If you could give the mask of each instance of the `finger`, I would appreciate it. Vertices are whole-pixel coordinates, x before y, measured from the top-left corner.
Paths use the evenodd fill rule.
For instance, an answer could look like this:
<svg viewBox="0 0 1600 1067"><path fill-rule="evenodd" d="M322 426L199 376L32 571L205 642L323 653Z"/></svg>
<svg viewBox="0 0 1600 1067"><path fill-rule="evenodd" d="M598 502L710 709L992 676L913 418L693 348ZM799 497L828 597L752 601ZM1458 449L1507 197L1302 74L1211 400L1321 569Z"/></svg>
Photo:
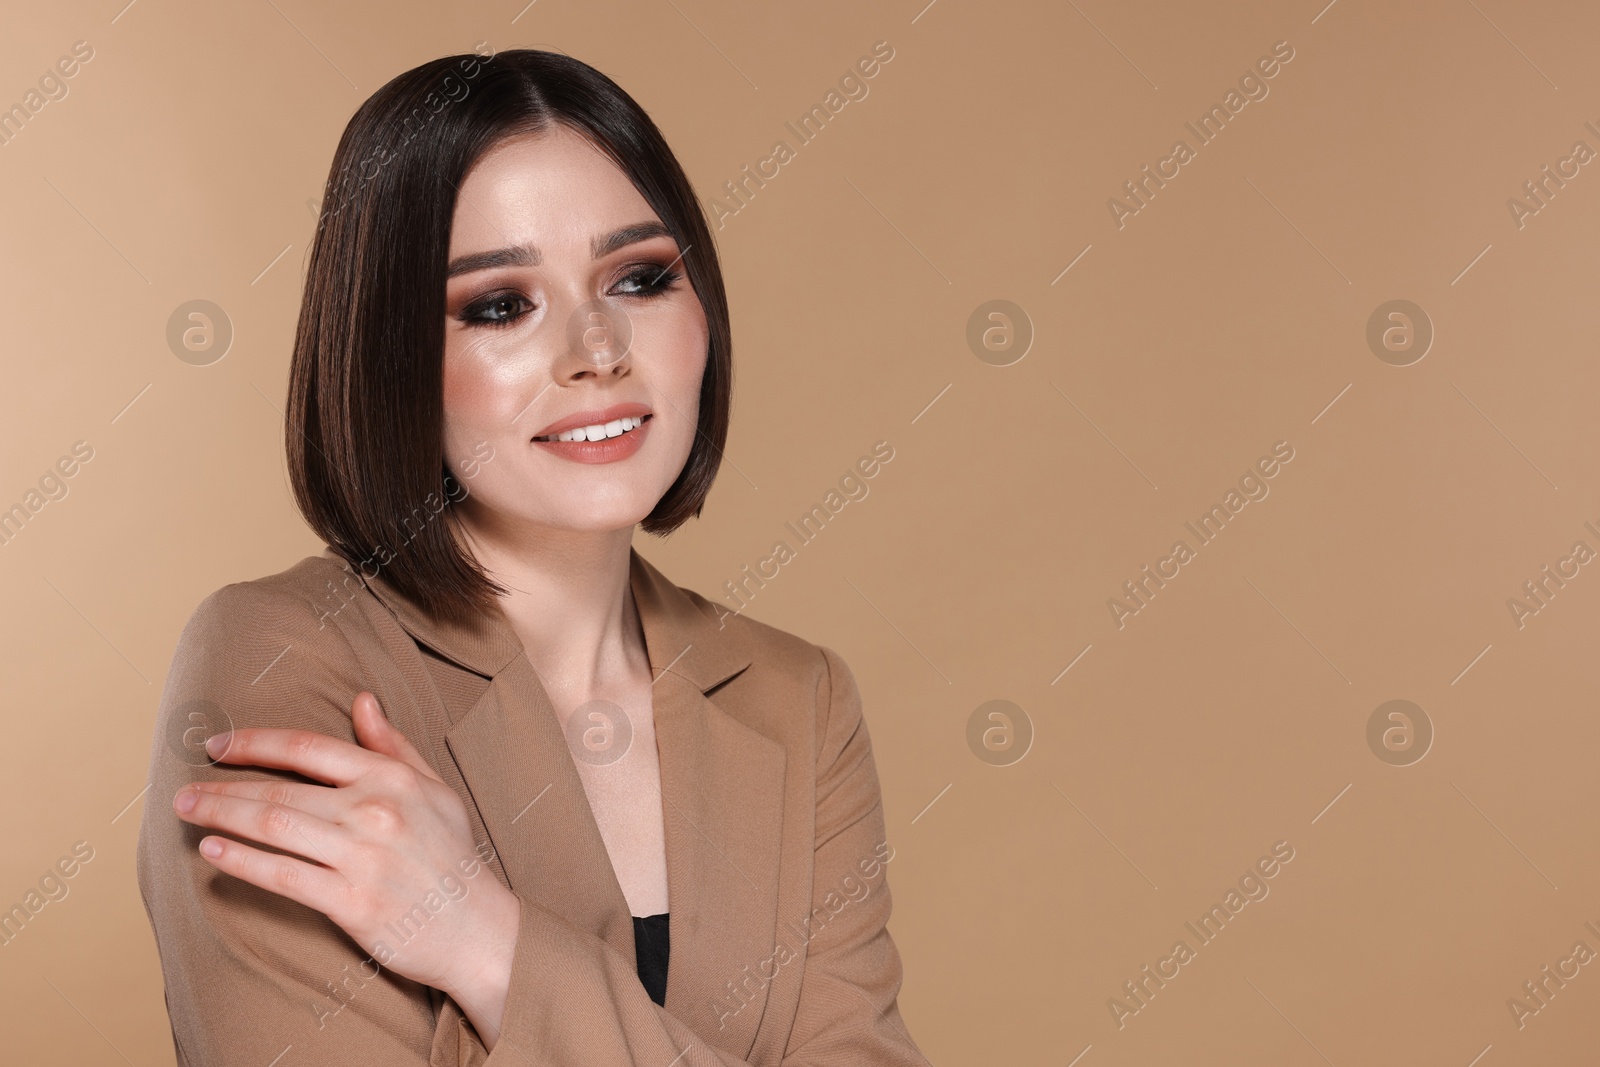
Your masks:
<svg viewBox="0 0 1600 1067"><path fill-rule="evenodd" d="M336 870L320 867L292 857L269 853L223 837L207 836L200 843L200 852L207 862L225 873L311 908L332 918L339 908L350 886L348 879Z"/></svg>
<svg viewBox="0 0 1600 1067"><path fill-rule="evenodd" d="M180 818L190 823L233 834L299 855L333 867L342 858L341 831L332 823L300 810L258 799L202 790L184 789L174 798L174 810Z"/></svg>
<svg viewBox="0 0 1600 1067"><path fill-rule="evenodd" d="M188 783L186 789L256 800L302 811L331 823L338 823L348 804L334 787L271 779L257 780L199 781Z"/></svg>
<svg viewBox="0 0 1600 1067"><path fill-rule="evenodd" d="M355 744L307 729L241 728L208 738L206 749L213 760L222 763L239 764L290 770L319 781L341 786L351 784L375 766L381 757Z"/></svg>
<svg viewBox="0 0 1600 1067"><path fill-rule="evenodd" d="M358 742L366 749L386 755L405 763L426 776L442 783L441 779L426 760L410 741L388 718L374 694L363 690L353 699L351 713Z"/></svg>

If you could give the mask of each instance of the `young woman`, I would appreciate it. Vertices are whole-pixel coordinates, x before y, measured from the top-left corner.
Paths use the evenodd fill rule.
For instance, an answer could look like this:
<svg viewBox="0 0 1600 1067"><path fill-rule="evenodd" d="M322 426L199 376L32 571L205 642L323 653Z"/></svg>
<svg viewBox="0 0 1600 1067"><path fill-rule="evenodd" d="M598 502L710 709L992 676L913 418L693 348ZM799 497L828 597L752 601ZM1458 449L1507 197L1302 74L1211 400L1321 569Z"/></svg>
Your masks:
<svg viewBox="0 0 1600 1067"><path fill-rule="evenodd" d="M179 1064L288 1064L893 1065L925 1063L896 1009L903 967L886 927L891 908L882 799L856 682L837 653L732 613L667 580L630 546L634 527L664 534L699 513L720 462L730 411L731 338L717 254L690 184L646 113L606 76L565 55L525 50L437 59L398 76L362 105L341 137L320 213L291 366L286 440L294 497L326 549L277 575L225 586L201 603L182 635L164 691L138 851L139 886L158 942Z"/></svg>

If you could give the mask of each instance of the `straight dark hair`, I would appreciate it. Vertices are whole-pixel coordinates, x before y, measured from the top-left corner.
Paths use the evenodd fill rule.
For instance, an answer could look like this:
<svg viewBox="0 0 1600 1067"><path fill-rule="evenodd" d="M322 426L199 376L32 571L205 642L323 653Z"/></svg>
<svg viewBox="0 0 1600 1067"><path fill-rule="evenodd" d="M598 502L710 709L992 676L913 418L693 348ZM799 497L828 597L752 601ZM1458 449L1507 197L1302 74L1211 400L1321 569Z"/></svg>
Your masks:
<svg viewBox="0 0 1600 1067"><path fill-rule="evenodd" d="M709 336L695 443L682 472L641 525L649 533L666 534L700 513L718 468L728 429L732 379L731 335L721 267L700 202L659 130L643 109L608 76L562 53L520 49L442 57L397 75L361 105L343 132L332 162L311 254L290 369L286 422L288 470L296 503L313 531L367 578L382 570L387 581L434 616L457 621L505 592L458 543L442 518L467 492L446 465L443 453L443 362L446 272L450 232L460 184L479 157L508 137L545 132L558 123L586 137L623 170L684 252L682 263L706 314Z"/></svg>

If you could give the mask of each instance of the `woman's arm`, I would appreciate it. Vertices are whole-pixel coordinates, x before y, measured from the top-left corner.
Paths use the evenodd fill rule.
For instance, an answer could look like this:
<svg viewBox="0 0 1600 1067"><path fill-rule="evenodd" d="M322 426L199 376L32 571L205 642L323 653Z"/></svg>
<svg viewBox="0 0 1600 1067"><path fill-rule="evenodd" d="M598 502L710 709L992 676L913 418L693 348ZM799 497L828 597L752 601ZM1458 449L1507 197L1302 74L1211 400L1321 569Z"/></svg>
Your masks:
<svg viewBox="0 0 1600 1067"><path fill-rule="evenodd" d="M458 1016L450 1016L450 1032L438 1032L442 994L393 972L324 914L217 869L197 851L207 829L184 822L173 809L173 797L187 782L248 783L262 788L305 781L290 771L209 763L199 745L205 737L230 727L305 728L354 744L356 736L348 709L354 696L367 687L356 656L336 625L323 625L322 613L298 594L260 582L227 586L200 604L181 636L162 695L151 758L150 782L137 849L138 880L163 965L167 1002L179 1064L227 1065L287 1062L357 1066L455 1064ZM483 866L458 881L470 893L497 881ZM407 710L408 693L376 693L390 715ZM289 851L260 845L267 854Z"/></svg>
<svg viewBox="0 0 1600 1067"><path fill-rule="evenodd" d="M219 870L326 915L389 971L450 994L491 1048L504 1011L519 913L517 896L492 877L479 879L476 893L466 880L478 874L470 817L460 795L447 786L407 737L389 721L374 696L364 689L353 701L350 714L359 746L307 729L238 728L209 738L205 750L220 763L293 771L320 784L285 782L194 782L179 792L174 805L185 822L222 832L202 838L199 851ZM402 943L393 932L397 919L419 928ZM232 840L228 832L255 844Z"/></svg>
<svg viewBox="0 0 1600 1067"><path fill-rule="evenodd" d="M366 684L348 641L320 623L315 607L293 594L248 582L222 589L202 603L183 634L163 696L138 857L139 884L159 944L179 1064L268 1064L292 1049L295 1062L362 1065L573 1064L737 1065L747 1062L711 1045L650 999L638 979L635 962L531 900L518 899L517 933L499 1039L490 1053L455 1001L384 966L323 913L214 868L197 850L205 829L181 821L169 800L187 781L300 781L292 772L198 762L170 740L202 725L206 733L224 727L308 728L351 743L357 739L347 707ZM798 1014L782 1063L791 1067L926 1063L906 1033L895 1004L902 971L885 926L891 905L886 881L835 912L838 886L885 846L881 798L855 681L837 654L822 650L828 674L827 706L819 715L815 897L819 928L793 966L805 967ZM376 694L393 716L411 698L403 692ZM466 893L488 884L462 877ZM475 878L499 882L480 865Z"/></svg>

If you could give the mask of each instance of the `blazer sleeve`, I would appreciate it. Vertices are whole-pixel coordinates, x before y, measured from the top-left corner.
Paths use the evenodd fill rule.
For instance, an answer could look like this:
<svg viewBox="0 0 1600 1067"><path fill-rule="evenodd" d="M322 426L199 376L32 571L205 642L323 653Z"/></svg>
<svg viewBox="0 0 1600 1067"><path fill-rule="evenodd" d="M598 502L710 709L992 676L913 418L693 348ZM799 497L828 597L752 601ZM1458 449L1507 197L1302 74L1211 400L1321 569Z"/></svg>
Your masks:
<svg viewBox="0 0 1600 1067"><path fill-rule="evenodd" d="M339 927L320 912L216 870L198 854L198 841L211 831L179 820L171 805L176 792L189 781L304 780L291 772L208 763L201 748L205 737L230 726L302 727L355 742L348 705L365 684L355 655L337 625L323 625L316 608L296 594L254 583L240 583L219 589L200 604L181 635L162 694L151 754L149 784L136 851L137 879L159 952L176 1055L180 1067L283 1064L338 1064L347 1067L456 1066L460 1022L439 1010L443 995L382 968Z"/></svg>
<svg viewBox="0 0 1600 1067"><path fill-rule="evenodd" d="M632 959L524 897L502 1032L491 1052L450 997L382 969L330 919L312 909L218 871L197 854L205 830L175 816L171 797L188 781L295 779L292 773L196 761L179 739L196 730L192 743L226 725L308 728L354 742L348 707L355 693L368 686L356 656L336 626L323 627L314 607L291 593L244 582L215 592L199 606L181 637L162 697L151 761L151 782L137 848L138 881L159 949L178 1064L187 1065L337 1064L343 1067L495 1067L503 1065L731 1067L750 1063L710 1044L647 996ZM819 710L813 907L832 916L805 949L800 1005L781 1063L785 1067L925 1064L895 1005L903 971L886 926L891 904L885 873L866 895L833 913L840 883L885 843L882 801L856 683L838 654L821 649L827 675L826 709ZM374 691L385 706L405 696Z"/></svg>
<svg viewBox="0 0 1600 1067"><path fill-rule="evenodd" d="M841 656L819 646L827 677L826 708L819 712L813 917L828 916L807 944L798 1010L780 1067L920 1067L929 1063L908 1033L897 1006L903 966L886 926L892 905L886 874L879 866L876 880L866 876L863 860L882 855L887 842L881 793L856 681ZM460 1022L460 1067L536 1064L545 1067L582 1063L591 1067L631 1067L637 1063L694 1067L734 1067L752 1064L708 1043L674 1015L652 1001L637 978L636 965L599 938L578 930L533 902L524 900L506 1011L499 1040L487 1053L469 1023ZM871 886L866 894L842 905L841 886L848 877Z"/></svg>

